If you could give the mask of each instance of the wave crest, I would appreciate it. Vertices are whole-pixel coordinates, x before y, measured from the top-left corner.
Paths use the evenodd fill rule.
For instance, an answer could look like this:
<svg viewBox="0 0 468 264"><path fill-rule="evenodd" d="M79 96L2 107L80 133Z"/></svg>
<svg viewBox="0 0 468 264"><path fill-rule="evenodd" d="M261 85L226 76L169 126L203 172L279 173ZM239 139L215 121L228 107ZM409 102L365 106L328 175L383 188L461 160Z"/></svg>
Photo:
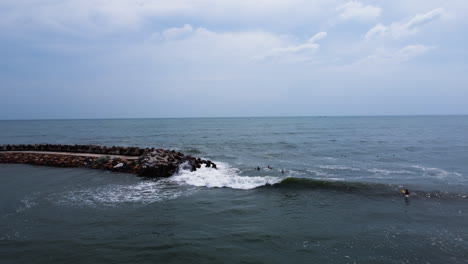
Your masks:
<svg viewBox="0 0 468 264"><path fill-rule="evenodd" d="M217 162L217 169L203 167L194 171L187 170L182 166L180 169L178 174L170 178L172 181L200 187L217 188L221 188L225 187L235 189L245 189L243 190L252 189L266 185L272 185L279 182L285 178L266 176L240 176L238 169L230 167L227 163Z"/></svg>

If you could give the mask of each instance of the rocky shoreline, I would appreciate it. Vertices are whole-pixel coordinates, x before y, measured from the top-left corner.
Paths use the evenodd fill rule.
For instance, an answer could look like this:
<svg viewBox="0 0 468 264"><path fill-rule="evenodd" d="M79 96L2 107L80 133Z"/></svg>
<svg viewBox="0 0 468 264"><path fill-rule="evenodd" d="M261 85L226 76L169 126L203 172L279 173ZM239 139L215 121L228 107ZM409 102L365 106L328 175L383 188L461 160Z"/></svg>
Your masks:
<svg viewBox="0 0 468 264"><path fill-rule="evenodd" d="M113 147L90 145L65 145L43 144L38 144L34 145L4 145L0 146L0 163L14 163L27 164L56 167L70 167L98 169L111 171L131 173L146 177L169 177L177 173L182 164L186 168L194 171L203 166L206 167L216 168L216 164L209 160L205 160L171 150L152 148L124 147Z"/></svg>

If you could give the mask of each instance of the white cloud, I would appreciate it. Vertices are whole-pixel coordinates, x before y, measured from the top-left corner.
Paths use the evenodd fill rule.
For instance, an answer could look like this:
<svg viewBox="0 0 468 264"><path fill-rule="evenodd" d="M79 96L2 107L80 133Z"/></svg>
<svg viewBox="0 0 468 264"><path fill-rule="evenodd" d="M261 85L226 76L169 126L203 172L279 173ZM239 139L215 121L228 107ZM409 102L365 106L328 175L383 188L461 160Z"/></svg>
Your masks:
<svg viewBox="0 0 468 264"><path fill-rule="evenodd" d="M185 37L191 34L194 30L192 26L188 24L184 24L184 26L180 27L176 27L167 29L163 31L161 35L162 35L164 39L169 40L177 39Z"/></svg>
<svg viewBox="0 0 468 264"><path fill-rule="evenodd" d="M340 14L340 18L344 20L355 19L365 20L369 19L373 19L380 16L382 11L383 10L379 7L370 5L365 5L360 2L356 1L351 1L338 7L337 10L341 12Z"/></svg>
<svg viewBox="0 0 468 264"><path fill-rule="evenodd" d="M329 10L337 0L317 0L313 1L305 0L269 0L249 1L227 0L220 1L214 0L111 0L68 0L64 1L48 0L1 0L0 5L0 26L27 28L35 29L39 27L54 30L57 25L79 31L85 30L102 31L120 31L124 29L132 29L144 26L146 22L156 19L180 18L201 18L207 23L226 21L238 24L247 24L254 21L277 21L277 17L285 17L288 24L289 23L311 17L316 21L326 16L325 10Z"/></svg>
<svg viewBox="0 0 468 264"><path fill-rule="evenodd" d="M207 29L186 24L181 27L169 28L153 34L149 38L150 42L145 53L156 56L155 61L167 61L170 65L175 62L194 63L198 65L204 64L221 65L226 68L238 64L247 64L251 62L251 58L268 50L272 50L279 47L285 47L291 44L291 40L286 37L262 31L241 31L237 32L225 31L214 31ZM150 41L155 39L156 35L158 41ZM324 36L316 36L319 38Z"/></svg>
<svg viewBox="0 0 468 264"><path fill-rule="evenodd" d="M443 8L437 8L423 14L419 14L404 22L403 21L399 22L393 23L389 26L385 26L379 23L367 32L364 37L367 40L377 37L390 36L396 39L409 35L416 34L419 30L423 26L439 19L443 18L446 13Z"/></svg>
<svg viewBox="0 0 468 264"><path fill-rule="evenodd" d="M295 45L291 45L284 47L280 47L272 49L268 51L263 55L255 56L254 59L259 60L264 60L268 59L281 58L290 60L295 61L302 61L307 60L319 49L320 45L316 43L318 41L326 37L328 33L324 32L319 32L310 38L306 43Z"/></svg>
<svg viewBox="0 0 468 264"><path fill-rule="evenodd" d="M378 24L372 28L366 33L364 38L367 40L369 40L376 37L382 36L386 34L388 30L388 28L380 23Z"/></svg>
<svg viewBox="0 0 468 264"><path fill-rule="evenodd" d="M399 50L395 53L394 58L395 59L402 62L410 60L427 52L435 48L431 46L417 45L409 45Z"/></svg>
<svg viewBox="0 0 468 264"><path fill-rule="evenodd" d="M429 23L436 20L440 19L445 15L445 11L441 8L437 8L437 9L432 10L424 14L419 14L409 20L407 23L397 24L393 27L395 27L394 31L394 35L399 36L407 35L416 33L419 28L420 27Z"/></svg>
<svg viewBox="0 0 468 264"><path fill-rule="evenodd" d="M327 32L320 32L311 37L308 41L310 43L314 43L320 40L325 38L327 36Z"/></svg>
<svg viewBox="0 0 468 264"><path fill-rule="evenodd" d="M370 65L381 64L396 63L400 63L408 61L425 53L435 48L434 47L422 45L409 45L395 51L389 51L385 49L381 48L377 50L372 54L360 60L355 63L357 65Z"/></svg>

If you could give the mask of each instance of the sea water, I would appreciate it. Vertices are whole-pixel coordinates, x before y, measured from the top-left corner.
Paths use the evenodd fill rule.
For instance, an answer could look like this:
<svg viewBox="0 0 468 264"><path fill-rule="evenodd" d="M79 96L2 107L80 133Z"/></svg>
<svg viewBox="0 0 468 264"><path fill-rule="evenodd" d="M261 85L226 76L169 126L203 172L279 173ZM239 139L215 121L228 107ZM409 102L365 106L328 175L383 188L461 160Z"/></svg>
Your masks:
<svg viewBox="0 0 468 264"><path fill-rule="evenodd" d="M108 262L131 263L353 263L468 263L468 116L413 116L409 117L316 117L250 118L140 119L0 121L0 144L87 144L168 148L216 162L219 169L203 168L194 172L183 170L168 179L144 179L134 175L84 169L39 167L27 165L0 164L0 263L85 263ZM400 190L408 188L411 193L409 199L403 196Z"/></svg>

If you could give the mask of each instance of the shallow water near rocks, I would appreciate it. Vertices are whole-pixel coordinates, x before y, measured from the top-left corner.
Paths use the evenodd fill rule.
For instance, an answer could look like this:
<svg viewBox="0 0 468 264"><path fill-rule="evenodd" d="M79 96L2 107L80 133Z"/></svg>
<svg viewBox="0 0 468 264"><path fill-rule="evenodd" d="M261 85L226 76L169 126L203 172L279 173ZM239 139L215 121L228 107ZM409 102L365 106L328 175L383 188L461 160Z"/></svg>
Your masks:
<svg viewBox="0 0 468 264"><path fill-rule="evenodd" d="M0 164L0 247L1 263L94 263L98 262L233 263L464 263L468 260L468 151L468 116L446 117L370 117L280 118L167 119L93 120L21 121L0 121L0 144L56 143L61 144L91 144L169 148L212 160L219 164L218 170L203 168L195 172L183 171L168 179L150 180L123 173L114 173L85 169L67 169L5 164ZM408 200L400 194L401 188L409 188L412 193Z"/></svg>

